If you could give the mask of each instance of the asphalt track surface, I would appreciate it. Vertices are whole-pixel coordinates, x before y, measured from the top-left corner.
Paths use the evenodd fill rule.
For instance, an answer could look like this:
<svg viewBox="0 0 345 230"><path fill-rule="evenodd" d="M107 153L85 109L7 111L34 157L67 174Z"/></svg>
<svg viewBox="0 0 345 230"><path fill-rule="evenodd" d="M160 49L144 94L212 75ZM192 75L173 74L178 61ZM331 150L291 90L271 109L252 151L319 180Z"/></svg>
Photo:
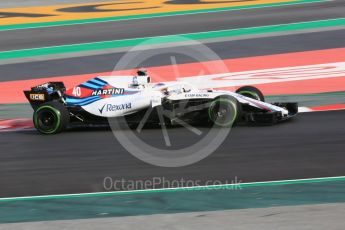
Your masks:
<svg viewBox="0 0 345 230"><path fill-rule="evenodd" d="M237 178L245 182L339 176L345 175L345 168L343 164L345 160L344 150L345 146L345 125L344 121L345 111L331 111L327 112L301 114L294 120L274 126L256 127L241 126L233 128L226 140L212 155L198 163L188 166L176 168L168 168L153 166L142 162L131 155L122 147L114 137L111 131L103 130L96 130L84 131L76 130L53 136L43 136L33 131L5 133L0 134L0 143L3 148L0 155L0 197L49 194L56 194L103 191L103 179L108 176L120 180L151 180L155 177L163 177L168 180L179 179L183 178L187 180L200 180L201 184L208 180L218 180L229 183ZM169 131L172 138L172 143L189 144L190 131L183 128L176 128ZM150 129L146 131L146 142L153 144L163 142L161 130Z"/></svg>
<svg viewBox="0 0 345 230"><path fill-rule="evenodd" d="M155 177L164 177L170 179L216 180L227 182L232 181L236 177L244 182L337 176L345 175L343 150L345 146L345 125L344 121L345 111L332 111L326 112L302 114L292 121L269 127L236 127L218 150L209 157L196 164L180 168L162 168L146 164L130 155L117 141L109 130L76 130L53 136L43 136L34 131L0 133L0 197L104 191L103 186L103 179L108 176L117 179L151 179ZM118 29L119 22L86 25L78 27L78 31L72 26L0 32L0 50L5 50L41 46L117 39L189 32L273 24L344 17L343 0L299 6L292 6L273 8L184 16L181 26L181 16L146 20L121 22L122 26ZM344 47L344 30L281 36L277 37L249 39L240 41L222 42L208 44L222 59L311 50ZM122 53L9 65L0 66L0 80L2 81L107 71L111 70ZM187 131L181 128L170 130L176 142L186 146L189 140L185 136ZM162 142L161 130L145 130L151 142ZM147 65L160 65L169 64L170 58L160 58L161 61L151 59ZM192 23L204 19L210 24L198 22L198 26ZM178 63L191 61L182 57ZM155 25L149 28L140 23Z"/></svg>
<svg viewBox="0 0 345 230"><path fill-rule="evenodd" d="M228 11L213 13L189 15L174 17L167 17L137 20L124 21L101 23L45 28L41 28L9 31L0 31L0 51L40 47L79 43L102 41L132 38L179 34L207 31L252 27L309 21L339 18L345 17L345 6L343 0L338 0L334 1L328 1L321 3L316 3L276 7L252 9L237 11Z"/></svg>
<svg viewBox="0 0 345 230"><path fill-rule="evenodd" d="M226 59L265 55L294 52L298 52L314 50L345 47L345 29L332 31L301 34L262 38L248 39L236 41L230 41L210 43L205 44L218 55L220 59ZM0 65L0 81L22 80L47 77L64 76L93 73L106 72L114 70L116 63L124 56L124 52L115 53L80 57L57 59L59 60L39 61L35 61L35 58L31 62L15 64ZM167 65L171 65L171 56L176 56L177 64L195 62L196 60L184 55L178 55L177 52L183 50L191 50L198 47L189 47L179 46L181 47L162 48L158 50L149 50L144 52L145 56L157 52L161 54L151 58L142 63L141 67L145 67ZM201 61L211 60L206 56L198 56ZM129 64L127 68L135 68L138 66Z"/></svg>

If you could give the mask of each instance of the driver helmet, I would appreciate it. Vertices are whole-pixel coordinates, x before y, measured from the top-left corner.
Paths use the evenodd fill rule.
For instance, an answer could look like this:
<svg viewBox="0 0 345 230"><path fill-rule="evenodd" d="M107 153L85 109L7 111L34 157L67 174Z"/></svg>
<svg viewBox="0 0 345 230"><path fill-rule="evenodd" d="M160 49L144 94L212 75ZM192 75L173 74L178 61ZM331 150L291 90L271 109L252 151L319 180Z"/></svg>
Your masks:
<svg viewBox="0 0 345 230"><path fill-rule="evenodd" d="M142 68L137 71L137 76L147 76L148 74L147 75L147 70Z"/></svg>

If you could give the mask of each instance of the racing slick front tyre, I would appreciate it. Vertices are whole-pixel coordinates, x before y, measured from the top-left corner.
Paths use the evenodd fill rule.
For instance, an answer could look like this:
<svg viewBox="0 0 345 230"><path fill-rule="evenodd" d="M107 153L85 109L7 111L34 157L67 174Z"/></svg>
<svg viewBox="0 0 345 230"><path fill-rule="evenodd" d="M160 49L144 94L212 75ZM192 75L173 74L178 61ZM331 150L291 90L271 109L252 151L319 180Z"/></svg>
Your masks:
<svg viewBox="0 0 345 230"><path fill-rule="evenodd" d="M34 113L33 118L33 122L35 127L40 133L45 134L54 134L59 133L66 129L67 126L69 122L69 113L67 109L64 105L59 102L48 102L42 104L38 106Z"/></svg>
<svg viewBox="0 0 345 230"><path fill-rule="evenodd" d="M250 98L264 102L265 100L263 93L258 89L256 87L250 86L243 86L236 90L236 94L237 93Z"/></svg>
<svg viewBox="0 0 345 230"><path fill-rule="evenodd" d="M231 97L219 97L212 101L208 109L208 112L209 118L214 125L221 127L231 127L238 119L241 115L241 108L238 102L235 98Z"/></svg>

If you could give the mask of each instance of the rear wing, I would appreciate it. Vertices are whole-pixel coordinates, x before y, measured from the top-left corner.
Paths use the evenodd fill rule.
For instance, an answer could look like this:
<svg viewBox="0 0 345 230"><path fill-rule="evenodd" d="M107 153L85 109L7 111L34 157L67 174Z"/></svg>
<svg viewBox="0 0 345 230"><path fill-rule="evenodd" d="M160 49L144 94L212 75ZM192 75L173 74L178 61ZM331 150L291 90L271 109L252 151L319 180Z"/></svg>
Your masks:
<svg viewBox="0 0 345 230"><path fill-rule="evenodd" d="M34 109L39 105L41 104L49 101L60 100L64 101L64 97L66 89L63 83L61 82L49 82L44 84L32 87L31 90L25 90L24 93L27 99L31 105Z"/></svg>

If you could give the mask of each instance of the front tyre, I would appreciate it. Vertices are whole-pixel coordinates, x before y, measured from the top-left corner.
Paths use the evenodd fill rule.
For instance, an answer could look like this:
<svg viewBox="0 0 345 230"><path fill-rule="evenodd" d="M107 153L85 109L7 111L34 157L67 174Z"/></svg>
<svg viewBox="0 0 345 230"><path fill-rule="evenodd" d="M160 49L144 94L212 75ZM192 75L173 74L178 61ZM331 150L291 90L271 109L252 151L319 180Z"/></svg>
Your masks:
<svg viewBox="0 0 345 230"><path fill-rule="evenodd" d="M67 109L64 105L59 102L46 102L48 103L41 104L35 111L33 116L33 120L35 128L41 133L44 134L55 134L61 132L66 129L67 126L69 122L69 113Z"/></svg>
<svg viewBox="0 0 345 230"><path fill-rule="evenodd" d="M258 89L256 87L250 86L243 86L236 90L236 93L240 94L247 97L260 101L264 102L265 100L263 93Z"/></svg>
<svg viewBox="0 0 345 230"><path fill-rule="evenodd" d="M212 101L208 110L209 119L213 122L212 123L218 126L223 127L231 127L236 121L240 116L240 107L237 100L235 98L229 97L219 97Z"/></svg>

